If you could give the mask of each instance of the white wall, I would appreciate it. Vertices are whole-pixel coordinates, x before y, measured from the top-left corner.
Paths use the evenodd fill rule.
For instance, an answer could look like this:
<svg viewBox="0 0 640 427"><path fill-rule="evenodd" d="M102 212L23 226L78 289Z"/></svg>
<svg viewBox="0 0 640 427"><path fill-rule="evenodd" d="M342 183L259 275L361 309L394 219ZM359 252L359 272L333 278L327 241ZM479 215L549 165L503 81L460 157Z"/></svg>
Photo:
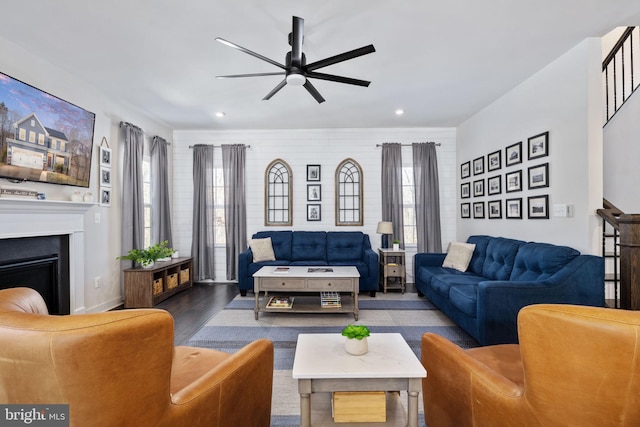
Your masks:
<svg viewBox="0 0 640 427"><path fill-rule="evenodd" d="M601 48L599 39L587 39L463 123L458 129L458 162L462 163L501 149L504 163L504 148L521 140L523 148L523 163L491 172L465 180L472 182L480 177L485 178L518 170L523 170L523 191L515 193L504 193L496 196L458 200L458 212L460 203L523 197L523 220L504 219L504 201L503 206L503 219L458 219L457 236L461 241L473 234L485 234L567 245L586 253L598 254L600 250L601 233L595 212L602 202L602 143ZM527 197L548 194L550 201L550 220L527 220ZM527 138L549 130L549 157L527 161ZM549 188L527 190L527 168L547 162L550 169ZM557 203L574 205L574 217L553 217L553 207Z"/></svg>
<svg viewBox="0 0 640 427"><path fill-rule="evenodd" d="M192 151L188 146L196 144L219 144L243 143L251 146L246 156L247 212L248 239L255 232L267 229L264 225L264 170L273 159L280 158L287 162L292 169L293 181L293 227L268 227L274 229L313 230L359 230L369 235L374 249L380 245L380 237L376 232L377 223L381 218L381 149L375 146L385 142L397 142L404 143L434 141L442 144L437 150L439 169L443 246L455 238L456 192L456 129L422 129L326 129L304 130L200 131L175 131L173 136L174 180L174 246L182 253L190 253L192 229ZM364 227L336 227L334 215L334 179L335 167L346 158L353 158L363 167L364 189ZM306 168L308 164L321 164L322 205L321 222L307 222L306 214ZM220 248L216 251L216 281L226 281L224 249ZM411 147L403 147L403 162L411 164ZM215 150L216 162L221 163L221 150ZM408 278L411 282L412 265L408 265ZM412 253L407 253L407 259L412 261Z"/></svg>
<svg viewBox="0 0 640 427"><path fill-rule="evenodd" d="M81 189L76 187L28 182L20 185L26 188L35 189L46 194L47 198L53 200L70 200L71 195L75 190L90 191L97 197L99 184L99 174L98 147L104 136L113 150L112 191L112 207L95 206L89 209L84 218L86 255L84 260L85 278L85 306L87 311L102 311L118 305L122 302L120 279L120 263L115 258L120 255L121 193L121 170L118 166L122 158L122 134L118 124L123 120L133 123L144 129L147 139L156 134L170 140L171 132L169 128L146 117L144 113L137 111L112 99L63 70L53 66L12 43L0 38L0 71L96 114L92 168L89 189ZM102 287L95 289L93 279L98 276L102 278ZM0 185L10 184L6 179L0 179ZM100 223L95 222L96 213L100 215Z"/></svg>

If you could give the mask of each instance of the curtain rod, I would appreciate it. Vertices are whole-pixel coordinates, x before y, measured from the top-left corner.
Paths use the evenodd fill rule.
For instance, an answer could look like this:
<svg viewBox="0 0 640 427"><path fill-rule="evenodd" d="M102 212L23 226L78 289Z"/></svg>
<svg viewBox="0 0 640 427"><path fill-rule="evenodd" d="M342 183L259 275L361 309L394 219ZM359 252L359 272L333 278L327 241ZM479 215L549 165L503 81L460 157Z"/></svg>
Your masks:
<svg viewBox="0 0 640 427"><path fill-rule="evenodd" d="M412 146L411 142L406 144L399 144L402 146ZM436 143L432 141L430 141L426 143L432 142L436 145L434 146L441 146L441 143ZM384 144L376 144L376 147L380 147Z"/></svg>
<svg viewBox="0 0 640 427"><path fill-rule="evenodd" d="M120 127L129 126L139 130L144 134L146 133L139 127L135 125L128 122L122 121L120 123ZM167 141L163 138L156 135L158 137L164 140L168 146L171 146L171 143Z"/></svg>
<svg viewBox="0 0 640 427"><path fill-rule="evenodd" d="M197 144L200 145L212 146L214 148L219 148L223 147L221 145L207 144ZM245 145L246 148L251 148L251 145ZM191 145L187 148L191 149L195 146Z"/></svg>

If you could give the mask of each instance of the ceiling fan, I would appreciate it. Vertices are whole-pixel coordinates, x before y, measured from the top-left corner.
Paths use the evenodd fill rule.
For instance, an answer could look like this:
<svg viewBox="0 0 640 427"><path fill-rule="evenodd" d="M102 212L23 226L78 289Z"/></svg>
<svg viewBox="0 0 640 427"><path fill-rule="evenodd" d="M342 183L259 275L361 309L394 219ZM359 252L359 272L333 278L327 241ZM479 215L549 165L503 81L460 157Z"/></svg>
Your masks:
<svg viewBox="0 0 640 427"><path fill-rule="evenodd" d="M315 99L319 103L326 101L308 79L313 78L354 85L368 87L371 82L362 80L316 72L315 70L371 53L375 52L374 46L370 45L339 54L322 60L307 64L305 55L302 50L303 42L304 20L293 15L292 33L289 33L289 43L292 48L286 55L284 65L238 45L218 37L216 41L241 51L285 70L280 72L258 73L220 76L215 77L221 78L258 77L263 76L284 75L285 77L278 85L265 96L262 100L268 100L286 85L303 86Z"/></svg>

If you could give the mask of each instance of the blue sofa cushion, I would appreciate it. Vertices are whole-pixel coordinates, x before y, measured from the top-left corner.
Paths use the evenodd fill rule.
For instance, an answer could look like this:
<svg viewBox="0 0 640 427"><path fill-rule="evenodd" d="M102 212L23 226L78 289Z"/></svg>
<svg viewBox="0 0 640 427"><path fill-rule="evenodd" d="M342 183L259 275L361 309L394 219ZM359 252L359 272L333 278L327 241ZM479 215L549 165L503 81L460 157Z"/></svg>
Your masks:
<svg viewBox="0 0 640 427"><path fill-rule="evenodd" d="M523 241L505 238L492 238L487 245L486 256L482 272L482 276L490 280L508 280L511 275L516 255L519 247L525 243Z"/></svg>
<svg viewBox="0 0 640 427"><path fill-rule="evenodd" d="M276 260L291 260L292 250L292 231L262 231L254 234L252 238L257 239L270 237ZM277 266L281 264L273 264Z"/></svg>
<svg viewBox="0 0 640 427"><path fill-rule="evenodd" d="M293 233L292 244L292 248L291 261L307 261L311 262L316 261L322 261L326 264L327 259L326 254L327 233L323 231L321 232L297 231Z"/></svg>
<svg viewBox="0 0 640 427"><path fill-rule="evenodd" d="M444 296L449 296L450 290L459 286L474 285L481 281L487 280L483 277L471 274L459 273L461 272L453 273L457 270L447 269L452 271L444 274L435 274L431 282L431 286L435 291Z"/></svg>
<svg viewBox="0 0 640 427"><path fill-rule="evenodd" d="M452 287L449 294L449 298L452 305L467 315L475 318L477 315L477 301L478 289L477 285L462 285L458 286Z"/></svg>
<svg viewBox="0 0 640 427"><path fill-rule="evenodd" d="M558 246L545 243L539 243L531 242L525 244L520 247L515 258L513 269L510 278L511 281L521 281L544 280L556 273L580 254L577 250L564 246Z"/></svg>
<svg viewBox="0 0 640 427"><path fill-rule="evenodd" d="M485 262L487 246L492 237L483 235L476 235L468 237L467 243L475 244L476 246L471 260L467 269L468 271L482 276L483 266Z"/></svg>
<svg viewBox="0 0 640 427"><path fill-rule="evenodd" d="M326 243L327 259L330 264L340 261L358 260L362 260L363 256L364 240L364 234L360 232L327 232Z"/></svg>
<svg viewBox="0 0 640 427"><path fill-rule="evenodd" d="M339 260L331 262L330 265L339 266L355 266L360 274L361 276L368 277L370 269L366 262L359 260Z"/></svg>

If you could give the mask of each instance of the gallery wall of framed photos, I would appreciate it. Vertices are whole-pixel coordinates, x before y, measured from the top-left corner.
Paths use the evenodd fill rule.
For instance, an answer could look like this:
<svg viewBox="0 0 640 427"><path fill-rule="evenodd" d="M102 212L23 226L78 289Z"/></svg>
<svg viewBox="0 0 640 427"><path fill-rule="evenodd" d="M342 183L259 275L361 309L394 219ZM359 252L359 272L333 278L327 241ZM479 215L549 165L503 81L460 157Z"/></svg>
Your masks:
<svg viewBox="0 0 640 427"><path fill-rule="evenodd" d="M550 169L548 158L549 154L549 131L545 131L482 156L470 159L460 164L460 216L464 219L549 219L549 205ZM528 190L525 196L524 190Z"/></svg>

